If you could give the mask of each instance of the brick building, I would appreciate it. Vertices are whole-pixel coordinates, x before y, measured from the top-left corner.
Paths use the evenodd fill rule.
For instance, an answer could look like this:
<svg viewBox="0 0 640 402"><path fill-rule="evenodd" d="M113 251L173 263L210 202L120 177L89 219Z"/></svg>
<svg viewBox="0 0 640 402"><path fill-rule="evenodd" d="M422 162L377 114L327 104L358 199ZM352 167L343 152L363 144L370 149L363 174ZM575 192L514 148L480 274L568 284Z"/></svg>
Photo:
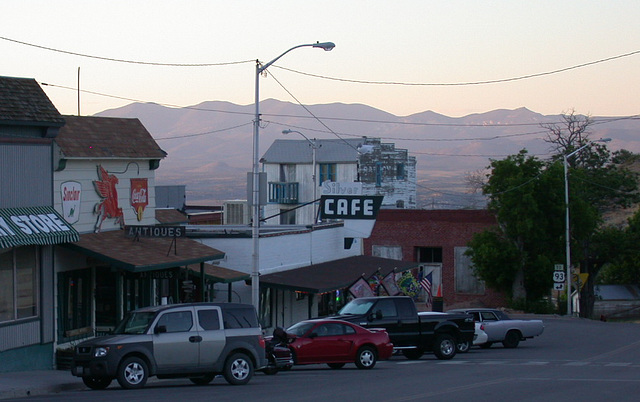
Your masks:
<svg viewBox="0 0 640 402"><path fill-rule="evenodd" d="M464 255L467 245L473 234L495 225L497 221L488 210L404 210L382 209L379 214L370 238L364 239L364 254L420 263L420 267L413 272L417 280L432 272L434 296L440 286L444 302L444 310L461 306L478 306L497 307L504 306L506 301L504 295L485 287L484 283L474 276L470 258Z"/></svg>

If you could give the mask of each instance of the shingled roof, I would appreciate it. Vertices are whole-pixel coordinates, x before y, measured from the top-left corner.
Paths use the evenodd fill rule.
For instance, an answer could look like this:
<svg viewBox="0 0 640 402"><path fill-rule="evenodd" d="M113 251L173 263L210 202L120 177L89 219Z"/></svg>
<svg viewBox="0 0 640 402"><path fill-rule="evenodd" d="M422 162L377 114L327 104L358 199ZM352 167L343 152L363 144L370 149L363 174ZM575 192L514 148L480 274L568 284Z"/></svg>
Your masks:
<svg viewBox="0 0 640 402"><path fill-rule="evenodd" d="M85 116L69 116L65 115L64 118L66 122L65 126L61 128L56 140L64 158L126 158L149 159L163 159L167 154L158 145L146 129L138 119Z"/></svg>
<svg viewBox="0 0 640 402"><path fill-rule="evenodd" d="M4 124L23 125L27 124L31 125L57 127L63 126L65 122L61 115L36 81L30 78L20 78L0 76L0 123Z"/></svg>

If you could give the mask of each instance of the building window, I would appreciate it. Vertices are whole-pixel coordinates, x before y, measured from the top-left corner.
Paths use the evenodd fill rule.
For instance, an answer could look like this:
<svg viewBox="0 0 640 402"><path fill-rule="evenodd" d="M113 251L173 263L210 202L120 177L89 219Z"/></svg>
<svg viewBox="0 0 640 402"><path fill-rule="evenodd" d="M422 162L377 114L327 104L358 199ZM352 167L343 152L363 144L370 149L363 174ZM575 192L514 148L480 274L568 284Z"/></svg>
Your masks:
<svg viewBox="0 0 640 402"><path fill-rule="evenodd" d="M0 322L23 319L37 316L38 312L37 310L38 300L37 275L39 263L38 260L38 246L24 246L0 251Z"/></svg>
<svg viewBox="0 0 640 402"><path fill-rule="evenodd" d="M396 179L399 180L405 180L405 167L404 163L398 163L396 166Z"/></svg>
<svg viewBox="0 0 640 402"><path fill-rule="evenodd" d="M335 163L323 163L319 165L319 179L317 185L320 186L323 182L328 181L337 182L336 172L337 168Z"/></svg>
<svg viewBox="0 0 640 402"><path fill-rule="evenodd" d="M280 211L280 224L283 225L295 225L296 223L296 210L282 209Z"/></svg>
<svg viewBox="0 0 640 402"><path fill-rule="evenodd" d="M416 262L433 263L442 263L442 247L415 247L416 257Z"/></svg>
<svg viewBox="0 0 640 402"><path fill-rule="evenodd" d="M382 185L383 175L383 170L382 163L380 162L376 162L376 187L380 187Z"/></svg>
<svg viewBox="0 0 640 402"><path fill-rule="evenodd" d="M292 164L280 164L279 181L282 182L295 182L296 180L296 165Z"/></svg>

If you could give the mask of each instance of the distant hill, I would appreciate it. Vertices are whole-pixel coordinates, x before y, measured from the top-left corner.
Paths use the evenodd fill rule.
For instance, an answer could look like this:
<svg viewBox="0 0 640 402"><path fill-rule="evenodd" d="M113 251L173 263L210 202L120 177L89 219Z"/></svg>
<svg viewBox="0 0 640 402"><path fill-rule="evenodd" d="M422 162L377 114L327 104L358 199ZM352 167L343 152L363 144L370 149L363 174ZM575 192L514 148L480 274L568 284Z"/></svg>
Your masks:
<svg viewBox="0 0 640 402"><path fill-rule="evenodd" d="M455 118L428 111L406 116L397 116L366 105L337 103L306 106L308 110L297 104L269 99L260 102L262 121L260 141L261 156L276 138L282 138L281 130L290 129L300 131L310 138L350 138L366 136L383 138L383 142L394 142L397 148L405 148L418 159L418 206L426 208L450 208L477 207L482 205L482 197L468 193L465 178L467 174L482 170L490 163L489 159L500 159L524 149L543 158L550 152L549 144L545 142L546 132L539 124L560 121L560 115L542 115L524 108L509 110L502 109ZM96 116L135 117L141 121L168 155L161 163L156 175L157 185L182 184L187 186L187 203L218 204L221 200L246 198L246 174L252 167L252 123L254 116L254 105L238 105L221 101L211 101L184 108L171 108L151 103L135 103L119 108L99 112ZM633 119L623 119L602 124L592 124L591 139L609 137L615 140L608 145L611 150L624 149L640 153L640 121ZM292 138L301 139L296 133Z"/></svg>

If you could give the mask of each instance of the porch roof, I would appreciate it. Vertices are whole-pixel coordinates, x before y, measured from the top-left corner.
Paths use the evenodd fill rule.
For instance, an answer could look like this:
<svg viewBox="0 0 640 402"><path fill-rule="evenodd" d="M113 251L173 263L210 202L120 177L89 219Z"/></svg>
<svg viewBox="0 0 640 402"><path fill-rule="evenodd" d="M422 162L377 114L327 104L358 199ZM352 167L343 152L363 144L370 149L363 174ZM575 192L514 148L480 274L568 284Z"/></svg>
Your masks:
<svg viewBox="0 0 640 402"><path fill-rule="evenodd" d="M323 293L348 287L361 277L368 278L377 272L383 277L392 271L401 272L417 267L420 263L401 261L371 256L355 256L346 258L307 266L260 276L260 284L269 287L308 293Z"/></svg>
<svg viewBox="0 0 640 402"><path fill-rule="evenodd" d="M65 244L64 246L110 264L116 267L133 272L143 272L183 266L222 259L225 253L196 241L185 237L176 238L173 245L173 238L155 238L141 237L136 240L125 236L125 230L115 230L97 233L81 234L79 241Z"/></svg>

